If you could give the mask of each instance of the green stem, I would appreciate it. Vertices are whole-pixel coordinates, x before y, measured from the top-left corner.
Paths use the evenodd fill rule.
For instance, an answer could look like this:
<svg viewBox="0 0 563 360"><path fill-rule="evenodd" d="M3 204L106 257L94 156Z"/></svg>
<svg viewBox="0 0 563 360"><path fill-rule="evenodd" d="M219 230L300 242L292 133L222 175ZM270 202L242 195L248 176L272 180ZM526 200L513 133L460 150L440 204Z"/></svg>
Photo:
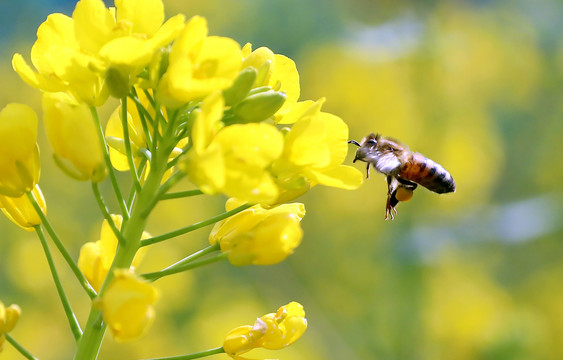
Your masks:
<svg viewBox="0 0 563 360"><path fill-rule="evenodd" d="M220 249L220 247L219 243L216 243L198 251L171 265L164 269L162 270L167 270L174 267L189 263L205 255L218 250Z"/></svg>
<svg viewBox="0 0 563 360"><path fill-rule="evenodd" d="M107 287L111 282L113 278L115 269L122 268L129 268L136 253L139 248L141 236L146 226L149 213L144 212L151 204L160 186L160 182L166 170L166 163L162 164L154 163L150 168L148 176L133 206L129 220L122 225L122 234L125 240L125 246L118 246L114 260L109 270L105 280L100 290L100 297L102 297ZM92 360L97 358L105 332L106 326L99 318L100 311L92 307L90 311L90 315L83 335L78 344L75 356L75 360ZM168 154L165 154L161 151L158 158L167 159Z"/></svg>
<svg viewBox="0 0 563 360"><path fill-rule="evenodd" d="M121 98L121 114L122 128L124 140L126 151L126 155L128 163L130 170L131 177L133 182L133 185L137 191L140 191L141 187L134 160L131 147L131 141L129 133L129 127L127 119L127 97Z"/></svg>
<svg viewBox="0 0 563 360"><path fill-rule="evenodd" d="M185 175L182 171L178 171L171 176L165 183L160 186L157 192L144 211L144 214L148 215L152 210L156 204L162 197L171 188L181 180Z"/></svg>
<svg viewBox="0 0 563 360"><path fill-rule="evenodd" d="M202 195L203 193L201 190L197 189L195 190L190 190L172 193L168 193L161 196L161 200L174 199L189 197L193 196Z"/></svg>
<svg viewBox="0 0 563 360"><path fill-rule="evenodd" d="M37 358L30 353L22 346L12 338L9 334L5 334L5 337L8 342L9 343L22 355L26 358L30 360L38 360L38 358Z"/></svg>
<svg viewBox="0 0 563 360"><path fill-rule="evenodd" d="M209 258L199 261L191 262L177 266L171 267L160 271L149 273L142 274L141 276L150 281L155 281L165 276L166 276L189 270L217 262L227 258L229 252L225 252Z"/></svg>
<svg viewBox="0 0 563 360"><path fill-rule="evenodd" d="M39 216L44 226L53 242L67 263L77 279L87 294L91 299L97 296L96 292L87 280L64 246L40 207L33 193L29 192L26 194L32 205Z"/></svg>
<svg viewBox="0 0 563 360"><path fill-rule="evenodd" d="M223 353L225 352L223 348L221 347L220 347L212 349L196 353L189 354L176 356L147 359L148 360L187 360L196 359L213 355Z"/></svg>
<svg viewBox="0 0 563 360"><path fill-rule="evenodd" d="M141 246L145 246L153 244L173 238L212 224L227 218L242 211L247 209L253 205L250 204L244 204L231 210L208 219L188 226L168 233L157 236L147 239L141 241Z"/></svg>
<svg viewBox="0 0 563 360"><path fill-rule="evenodd" d="M104 217L108 223L112 231L118 240L120 244L125 245L125 240L122 235L120 231L117 227L111 216L107 207L104 202L99 189L98 183L92 182L92 189L95 196L94 196L102 213Z"/></svg>
<svg viewBox="0 0 563 360"><path fill-rule="evenodd" d="M102 151L105 163L108 170L111 183L113 188L124 219L125 220L129 218L129 213L124 199L118 184L116 176L111 161L107 144L104 136L102 127L95 107L91 105L90 109L93 117L95 121L98 138Z"/></svg>
<svg viewBox="0 0 563 360"><path fill-rule="evenodd" d="M47 241L41 228L38 224L34 228L40 240L46 256L50 270L56 286L57 291L59 295L61 301L70 326L71 330L76 341L78 341L82 335L82 331L66 295L59 276L54 263L51 252L50 252Z"/></svg>

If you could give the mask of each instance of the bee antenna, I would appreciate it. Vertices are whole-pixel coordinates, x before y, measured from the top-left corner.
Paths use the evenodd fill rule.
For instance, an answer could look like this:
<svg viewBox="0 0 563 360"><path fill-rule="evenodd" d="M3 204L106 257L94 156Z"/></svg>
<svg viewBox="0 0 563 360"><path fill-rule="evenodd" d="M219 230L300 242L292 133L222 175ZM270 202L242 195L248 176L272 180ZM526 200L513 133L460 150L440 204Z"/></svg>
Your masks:
<svg viewBox="0 0 563 360"><path fill-rule="evenodd" d="M361 147L360 143L359 143L355 140L350 140L349 139L348 144L353 144L359 147L360 145Z"/></svg>

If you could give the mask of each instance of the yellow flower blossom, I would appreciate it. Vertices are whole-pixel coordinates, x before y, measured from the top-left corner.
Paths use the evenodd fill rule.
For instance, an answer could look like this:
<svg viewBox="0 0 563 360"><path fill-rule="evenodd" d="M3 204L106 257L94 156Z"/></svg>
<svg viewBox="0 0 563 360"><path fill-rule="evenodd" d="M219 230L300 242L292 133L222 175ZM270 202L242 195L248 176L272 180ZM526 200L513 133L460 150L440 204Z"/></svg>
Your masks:
<svg viewBox="0 0 563 360"><path fill-rule="evenodd" d="M100 240L93 242L88 242L82 246L78 261L78 266L94 289L99 291L105 279L113 261L117 247L118 241L106 219L104 220L101 229ZM141 248L137 253L131 265L131 270L138 266L144 254L144 248ZM111 215L112 218L117 228L121 229L122 217L118 215ZM150 234L143 232L142 239L150 238Z"/></svg>
<svg viewBox="0 0 563 360"><path fill-rule="evenodd" d="M114 271L114 277L97 305L102 311L102 315L104 320L108 325L116 341L121 342L129 341L137 339L141 337L148 331L155 317L154 305L158 299L159 295L157 290L153 285L134 274L124 269L119 269Z"/></svg>
<svg viewBox="0 0 563 360"><path fill-rule="evenodd" d="M253 87L269 86L278 91L284 92L287 97L285 102L275 115L276 123L286 124L289 123L284 120L284 116L290 112L297 102L300 95L300 88L299 75L294 61L287 57L279 54L275 54L269 49L265 47L261 47L253 51L250 43L247 43L242 50L244 58L242 69L251 66L258 70L258 77Z"/></svg>
<svg viewBox="0 0 563 360"><path fill-rule="evenodd" d="M40 173L40 167L39 150L36 143L37 135L37 124L38 120L36 114L29 106L21 104L10 103L0 111L0 194L12 197L20 197L26 192L32 190L38 182Z"/></svg>
<svg viewBox="0 0 563 360"><path fill-rule="evenodd" d="M196 111L196 116L192 130L192 147L180 162L179 167L188 174L190 180L206 193L224 193L232 197L236 197L249 202L270 202L278 197L278 189L268 170L269 166L280 156L283 144L283 138L281 134L273 125L262 123L238 124L221 128L220 120L223 113L224 101L220 93L214 93L203 101L201 109Z"/></svg>
<svg viewBox="0 0 563 360"><path fill-rule="evenodd" d="M158 91L158 97L161 101L169 106L178 106L186 102L197 99L201 99L218 90L222 90L230 87L240 71L242 60L240 45L232 39L224 37L208 36L207 20L199 16L194 16L188 22L174 43L169 56L169 66L160 83Z"/></svg>
<svg viewBox="0 0 563 360"><path fill-rule="evenodd" d="M286 135L283 153L279 160L274 163L272 170L277 177L278 183L283 187L294 191L301 186L306 187L308 182L312 185L318 184L345 189L354 189L360 186L363 180L362 174L355 168L341 164L345 159L348 149L348 127L340 118L334 115L319 111L322 100L315 103L304 103L294 109L301 114Z"/></svg>
<svg viewBox="0 0 563 360"><path fill-rule="evenodd" d="M0 301L0 353L3 349L5 338L5 334L11 331L15 326L21 314L21 310L19 306L15 304L13 304L7 307Z"/></svg>
<svg viewBox="0 0 563 360"><path fill-rule="evenodd" d="M19 197L11 197L0 195L0 206L4 214L14 223L27 231L33 231L34 226L41 224L41 219L28 198L25 194ZM38 184L36 185L32 191L33 194L44 214L46 214L46 203Z"/></svg>
<svg viewBox="0 0 563 360"><path fill-rule="evenodd" d="M283 261L300 243L303 234L300 223L305 214L304 204L298 203L281 205L270 209L264 209L259 204L252 207L217 223L212 230L209 236L210 244L220 243L222 252L228 252L229 261L234 265L239 266L252 264L257 265L271 265ZM226 209L230 210L238 205L232 198L227 204Z"/></svg>
<svg viewBox="0 0 563 360"><path fill-rule="evenodd" d="M43 108L45 125L48 138L60 166L65 168L67 173L80 180L91 180L97 182L101 181L105 178L106 172L101 146L98 139L95 124L89 109L86 105L77 103L69 96L63 93L45 93L43 97Z"/></svg>
<svg viewBox="0 0 563 360"><path fill-rule="evenodd" d="M71 18L62 14L51 14L38 30L38 38L31 51L31 59L36 71L29 66L20 54L15 54L12 61L14 69L29 85L48 92L66 91L73 95L78 101L97 106L104 103L108 95L108 85L115 96L115 88L128 88L137 74L150 63L158 49L167 45L175 38L184 26L184 16L180 14L163 23L164 11L161 0L116 0L116 8L106 8L102 0L81 0L77 4ZM123 80L124 84L114 84L111 80L106 83L106 74L114 74L116 71Z"/></svg>
<svg viewBox="0 0 563 360"><path fill-rule="evenodd" d="M247 325L238 327L230 331L225 338L223 346L225 353L234 359L241 360L245 359L241 355L253 349L261 347L272 350L278 350L286 347L290 345L300 338L307 328L307 322L302 305L296 302L292 302L279 308L276 313L267 314L257 319L253 326Z"/></svg>

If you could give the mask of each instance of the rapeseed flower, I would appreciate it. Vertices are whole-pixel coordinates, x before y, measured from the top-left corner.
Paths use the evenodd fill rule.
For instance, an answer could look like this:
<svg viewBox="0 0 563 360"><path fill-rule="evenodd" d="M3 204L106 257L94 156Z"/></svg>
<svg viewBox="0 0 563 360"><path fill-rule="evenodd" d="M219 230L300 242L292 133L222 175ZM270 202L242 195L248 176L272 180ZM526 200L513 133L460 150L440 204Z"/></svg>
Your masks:
<svg viewBox="0 0 563 360"><path fill-rule="evenodd" d="M238 327L230 331L225 338L223 346L225 353L234 359L239 360L245 360L241 355L253 349L261 347L272 350L278 350L290 345L300 338L307 328L307 320L302 305L296 302L292 302L279 308L276 313L269 313L257 319L253 326L247 325Z"/></svg>
<svg viewBox="0 0 563 360"><path fill-rule="evenodd" d="M14 223L27 231L33 231L33 227L40 224L42 222L40 217L26 195L25 194L19 197L11 197L0 195L0 207L3 213ZM46 203L38 184L31 191L43 213L46 214Z"/></svg>
<svg viewBox="0 0 563 360"><path fill-rule="evenodd" d="M0 301L0 353L3 349L3 347L5 340L5 334L11 331L15 326L21 314L21 310L19 306L15 304L13 304L7 307Z"/></svg>
<svg viewBox="0 0 563 360"><path fill-rule="evenodd" d="M300 244L303 234L300 223L305 214L304 204L299 203L281 205L270 209L266 209L257 204L252 207L217 223L212 230L209 236L209 240L211 244L219 243L222 252L228 252L228 259L234 265L239 266L252 264L257 265L271 265L283 261ZM230 210L241 204L239 200L231 199L227 202L226 209Z"/></svg>
<svg viewBox="0 0 563 360"><path fill-rule="evenodd" d="M0 111L0 194L11 197L19 197L28 191L32 190L38 182L40 173L40 167L39 150L36 142L37 138L37 124L38 120L36 114L29 106L21 104L10 103Z"/></svg>
<svg viewBox="0 0 563 360"><path fill-rule="evenodd" d="M151 284L140 277L124 269L119 269L114 271L114 277L102 297L96 305L101 309L103 318L108 325L116 341L121 342L136 340L145 334L151 326L155 316L154 305L159 298L159 294L156 288Z"/></svg>
<svg viewBox="0 0 563 360"><path fill-rule="evenodd" d="M82 246L78 261L78 266L88 281L96 291L99 291L107 275L115 256L118 240L107 221L108 220L104 220L101 227L100 239L95 242L88 242ZM142 248L134 258L131 266L131 270L138 266L145 252ZM113 221L118 229L121 229L122 217L118 215L111 215ZM143 232L142 239L149 238L150 234Z"/></svg>

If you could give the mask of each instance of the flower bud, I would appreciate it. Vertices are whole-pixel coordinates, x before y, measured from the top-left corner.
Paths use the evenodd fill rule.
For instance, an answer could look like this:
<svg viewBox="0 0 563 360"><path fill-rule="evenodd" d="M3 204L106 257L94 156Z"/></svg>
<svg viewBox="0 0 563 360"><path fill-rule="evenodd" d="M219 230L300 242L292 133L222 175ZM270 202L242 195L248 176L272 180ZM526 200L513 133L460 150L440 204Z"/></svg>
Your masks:
<svg viewBox="0 0 563 360"><path fill-rule="evenodd" d="M283 105L286 99L285 93L270 90L249 96L233 107L233 111L236 116L235 122L240 123L249 123L262 121L274 115Z"/></svg>
<svg viewBox="0 0 563 360"><path fill-rule="evenodd" d="M243 100L247 96L253 85L257 75L257 71L252 67L247 67L241 71L231 87L223 91L223 96L225 100L225 104L231 106L236 104Z"/></svg>
<svg viewBox="0 0 563 360"><path fill-rule="evenodd" d="M44 118L47 136L55 154L57 164L66 173L74 178L81 180L90 180L99 182L105 178L106 171L101 148L97 135L95 124L89 109L86 105L73 102L71 98L61 93L50 94L46 93L43 98L43 104Z"/></svg>
<svg viewBox="0 0 563 360"><path fill-rule="evenodd" d="M14 223L27 231L32 231L34 226L41 224L41 219L33 206L27 196L25 194L19 197L11 197L0 195L0 206L4 214ZM36 185L32 191L33 194L43 212L46 213L46 203L42 193L38 185Z"/></svg>
<svg viewBox="0 0 563 360"><path fill-rule="evenodd" d="M34 111L27 105L13 103L8 105L0 111L0 194L12 197L20 197L26 192L33 189L39 179L40 172L39 151L36 143L37 135L37 124L38 120Z"/></svg>
<svg viewBox="0 0 563 360"><path fill-rule="evenodd" d="M5 340L5 334L11 331L15 326L21 314L21 310L19 306L15 304L10 305L9 307L5 307L1 301L0 304L0 352L2 351Z"/></svg>

